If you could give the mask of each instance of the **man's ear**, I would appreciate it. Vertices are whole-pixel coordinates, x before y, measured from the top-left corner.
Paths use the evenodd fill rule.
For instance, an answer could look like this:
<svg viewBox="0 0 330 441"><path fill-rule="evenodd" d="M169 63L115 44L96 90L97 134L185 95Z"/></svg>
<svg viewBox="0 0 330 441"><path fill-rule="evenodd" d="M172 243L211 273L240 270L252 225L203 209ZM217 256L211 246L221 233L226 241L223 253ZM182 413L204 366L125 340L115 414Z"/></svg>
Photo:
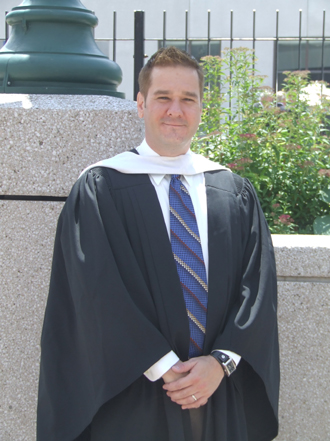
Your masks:
<svg viewBox="0 0 330 441"><path fill-rule="evenodd" d="M141 119L142 118L144 117L144 110L145 102L144 97L141 92L138 92L137 97L137 105L138 115Z"/></svg>

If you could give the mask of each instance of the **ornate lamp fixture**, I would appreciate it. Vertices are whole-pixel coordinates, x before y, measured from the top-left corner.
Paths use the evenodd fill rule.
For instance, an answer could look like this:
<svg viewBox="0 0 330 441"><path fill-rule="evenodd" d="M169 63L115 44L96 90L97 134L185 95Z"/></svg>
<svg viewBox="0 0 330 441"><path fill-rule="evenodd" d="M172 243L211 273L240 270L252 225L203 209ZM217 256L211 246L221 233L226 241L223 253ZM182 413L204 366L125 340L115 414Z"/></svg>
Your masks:
<svg viewBox="0 0 330 441"><path fill-rule="evenodd" d="M13 8L6 18L7 23L13 28L6 45L0 50L0 93L57 94L107 95L124 98L124 94L117 91L117 86L122 82L122 73L120 68L116 63L111 61L98 49L93 36L93 28L98 25L98 20L92 12L84 7L79 0L25 0L18 6Z"/></svg>

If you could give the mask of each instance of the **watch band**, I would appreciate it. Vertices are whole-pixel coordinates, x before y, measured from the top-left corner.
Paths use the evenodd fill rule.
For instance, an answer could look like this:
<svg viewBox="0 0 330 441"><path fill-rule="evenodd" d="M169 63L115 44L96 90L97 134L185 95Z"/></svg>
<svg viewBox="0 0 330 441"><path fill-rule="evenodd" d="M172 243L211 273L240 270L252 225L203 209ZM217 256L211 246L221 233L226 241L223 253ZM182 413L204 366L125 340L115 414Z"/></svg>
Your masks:
<svg viewBox="0 0 330 441"><path fill-rule="evenodd" d="M219 362L223 369L226 376L229 377L236 369L236 365L235 361L226 354L225 353L220 351L221 350L213 350L210 355L212 356Z"/></svg>

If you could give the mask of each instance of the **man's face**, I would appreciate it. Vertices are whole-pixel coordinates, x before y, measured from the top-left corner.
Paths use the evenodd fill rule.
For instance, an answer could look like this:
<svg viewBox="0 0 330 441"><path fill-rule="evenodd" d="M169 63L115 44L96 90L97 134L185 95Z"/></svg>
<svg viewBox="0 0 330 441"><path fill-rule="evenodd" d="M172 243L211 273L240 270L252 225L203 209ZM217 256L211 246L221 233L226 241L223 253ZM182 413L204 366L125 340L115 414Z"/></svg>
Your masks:
<svg viewBox="0 0 330 441"><path fill-rule="evenodd" d="M138 113L140 118L144 118L146 140L149 146L155 151L162 156L176 156L181 155L187 152L190 146L191 140L197 130L201 118L202 106L199 88L198 73L193 69L188 67L178 66L170 66L168 67L154 67L151 73L151 82L146 99L139 91L137 98Z"/></svg>

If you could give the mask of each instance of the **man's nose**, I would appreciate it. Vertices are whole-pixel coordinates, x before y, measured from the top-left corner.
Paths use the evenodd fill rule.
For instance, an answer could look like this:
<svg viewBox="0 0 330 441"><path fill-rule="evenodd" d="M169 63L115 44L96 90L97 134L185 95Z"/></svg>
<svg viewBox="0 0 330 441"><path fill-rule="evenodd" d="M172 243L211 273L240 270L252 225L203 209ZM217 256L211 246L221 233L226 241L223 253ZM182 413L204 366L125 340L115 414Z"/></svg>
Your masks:
<svg viewBox="0 0 330 441"><path fill-rule="evenodd" d="M167 113L169 116L176 117L181 116L183 112L182 113L182 109L181 104L179 100L174 100L172 101L171 101L170 105L167 111Z"/></svg>

